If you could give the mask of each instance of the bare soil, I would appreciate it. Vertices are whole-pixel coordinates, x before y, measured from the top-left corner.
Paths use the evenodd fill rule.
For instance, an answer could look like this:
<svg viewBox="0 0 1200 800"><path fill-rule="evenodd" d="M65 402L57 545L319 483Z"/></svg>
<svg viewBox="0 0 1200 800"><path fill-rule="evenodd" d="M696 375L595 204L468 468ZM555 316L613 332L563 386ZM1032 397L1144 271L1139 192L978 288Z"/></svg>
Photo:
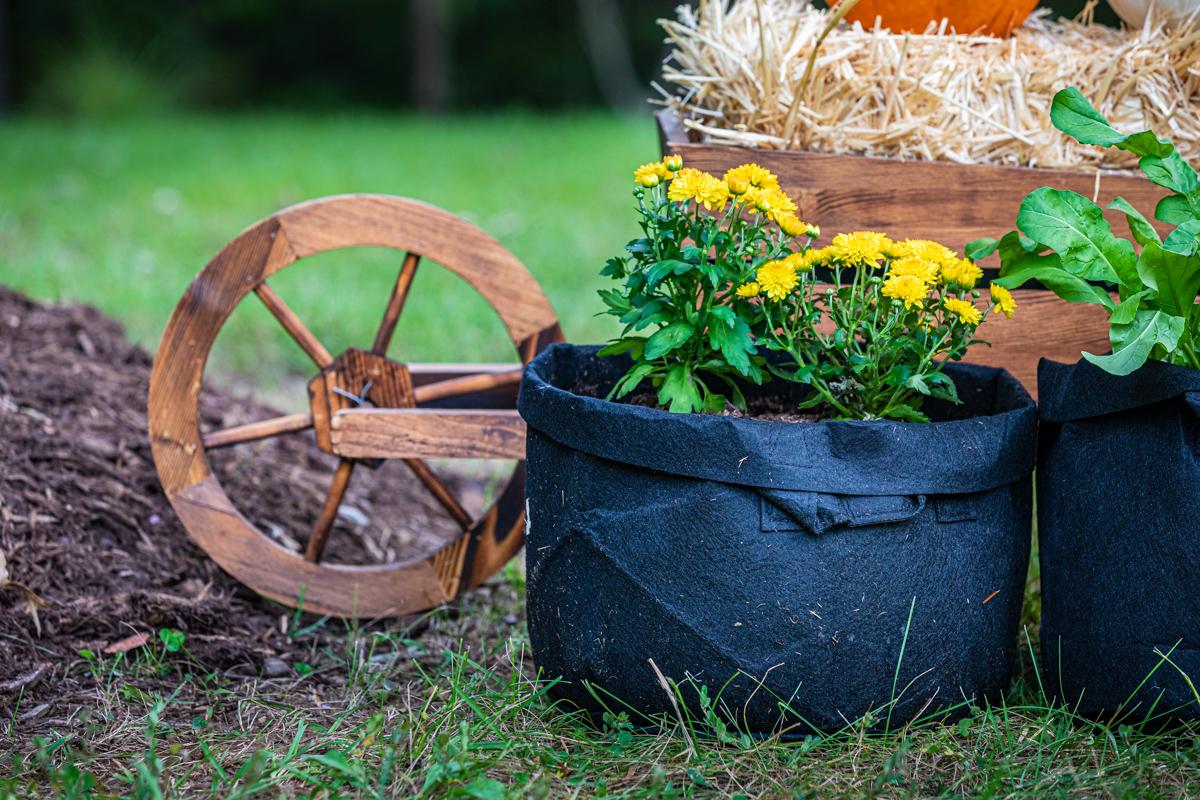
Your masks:
<svg viewBox="0 0 1200 800"><path fill-rule="evenodd" d="M824 417L822 413L797 411L793 402L788 398L766 394L747 398L747 406L744 411L727 402L720 416L724 416L762 421L793 423L812 423L821 421ZM659 409L657 395L651 392L637 392L620 401L635 405Z"/></svg>
<svg viewBox="0 0 1200 800"><path fill-rule="evenodd" d="M119 325L88 306L44 306L0 286L0 551L6 556L9 579L26 587L0 586L0 707L7 695L22 691L26 701L69 691L69 667L84 649L98 653L129 636L171 627L185 632L189 653L210 669L260 675L267 660L290 660L297 645L284 633L291 612L252 593L226 574L190 540L160 489L146 430L145 409L151 356L125 339ZM318 511L332 474L333 460L316 449L308 432L218 451L210 463L236 505L260 528L286 546L299 548ZM359 470L331 538L327 558L346 563L388 562L432 550L458 532L454 524L399 463L387 462L377 470ZM206 390L202 397L202 426L216 428L274 416L279 412L226 392ZM483 503L483 480L441 475L472 512Z"/></svg>

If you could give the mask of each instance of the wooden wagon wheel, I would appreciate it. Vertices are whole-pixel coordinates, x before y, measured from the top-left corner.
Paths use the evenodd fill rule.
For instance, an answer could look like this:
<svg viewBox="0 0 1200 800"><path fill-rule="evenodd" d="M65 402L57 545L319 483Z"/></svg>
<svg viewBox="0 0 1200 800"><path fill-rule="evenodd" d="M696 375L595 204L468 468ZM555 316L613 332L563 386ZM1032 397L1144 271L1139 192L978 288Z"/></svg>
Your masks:
<svg viewBox="0 0 1200 800"><path fill-rule="evenodd" d="M510 397L520 378L521 366L482 371L451 367L416 370L385 356L420 260L432 260L467 280L497 312L524 365L561 334L555 313L533 277L516 258L478 227L428 204L389 196L349 195L321 199L288 208L252 226L226 246L196 277L175 309L161 340L150 382L148 416L155 462L164 490L191 537L228 572L258 592L289 605L334 615L371 617L414 613L443 603L492 575L520 549L524 536L524 464L520 460L502 495L475 521L420 459L431 457L524 459L524 428L514 408L494 409L497 389L507 387ZM309 385L310 411L202 434L198 420L201 380L210 349L223 323L241 300L253 292L320 369ZM401 458L463 530L462 535L429 557L391 564L355 566L322 563L321 554L356 464L362 459ZM313 525L304 555L285 549L262 533L237 510L208 466L206 450L312 427L318 447L340 458L323 507ZM382 246L407 251L370 349L351 348L334 358L268 284L266 279L307 255L354 246ZM467 409L428 408L425 404L449 398Z"/></svg>

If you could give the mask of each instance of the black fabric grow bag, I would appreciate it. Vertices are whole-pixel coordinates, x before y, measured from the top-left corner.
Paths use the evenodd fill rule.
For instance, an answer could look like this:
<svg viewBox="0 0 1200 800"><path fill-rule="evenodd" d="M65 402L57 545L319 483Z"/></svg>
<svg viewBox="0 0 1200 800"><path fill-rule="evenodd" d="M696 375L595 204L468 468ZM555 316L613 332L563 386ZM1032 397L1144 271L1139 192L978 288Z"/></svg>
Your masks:
<svg viewBox="0 0 1200 800"><path fill-rule="evenodd" d="M1187 681L1154 651L1161 651L1200 686L1200 371L1153 361L1126 377L1115 377L1084 361L1070 365L1043 360L1039 366L1042 424L1037 486L1042 595L1042 645L1046 676L1062 701L1090 717L1125 712L1140 718L1151 712L1196 719L1200 712Z"/></svg>
<svg viewBox="0 0 1200 800"><path fill-rule="evenodd" d="M1002 370L960 364L948 367L966 404L960 408L931 404L932 424L880 422L778 423L718 416L684 415L599 399L629 365L624 359L597 359L594 347L556 345L543 352L526 370L517 406L527 423L528 619L535 659L547 677L563 677L555 692L594 713L603 710L585 684L593 683L612 710L669 711L669 701L647 659L680 685L693 713L699 713L695 684L721 696L722 710L750 731L834 729L875 709L884 720L899 662L892 723L1000 693L1009 680L1031 539L1031 480L1037 427L1035 404L1018 382Z"/></svg>

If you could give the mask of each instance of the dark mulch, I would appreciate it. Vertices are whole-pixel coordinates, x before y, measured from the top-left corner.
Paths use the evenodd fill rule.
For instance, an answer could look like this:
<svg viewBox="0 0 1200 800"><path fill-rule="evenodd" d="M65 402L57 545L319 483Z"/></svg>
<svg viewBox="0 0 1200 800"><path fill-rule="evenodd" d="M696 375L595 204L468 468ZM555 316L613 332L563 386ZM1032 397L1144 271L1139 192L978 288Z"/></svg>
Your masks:
<svg viewBox="0 0 1200 800"><path fill-rule="evenodd" d="M118 324L89 306L45 306L0 287L0 544L11 580L23 584L46 604L31 615L26 594L11 584L0 590L0 708L17 690L29 697L61 694L70 664L83 648L96 652L132 634L172 627L185 632L189 653L210 669L260 674L265 661L297 647L282 631L288 609L261 599L224 573L190 540L160 490L145 427L145 406L152 357L126 341ZM316 515L332 472L332 461L312 444L310 434L296 434L264 443L226 449L213 458L213 467L234 502L257 526L288 546L300 546ZM333 531L328 558L350 564L388 561L431 550L457 532L444 514L398 463L388 462L377 471L362 470L347 499L348 510ZM268 417L279 413L233 394L209 390L202 397L202 420L207 429ZM468 497L483 494L476 483L446 478L453 489Z"/></svg>

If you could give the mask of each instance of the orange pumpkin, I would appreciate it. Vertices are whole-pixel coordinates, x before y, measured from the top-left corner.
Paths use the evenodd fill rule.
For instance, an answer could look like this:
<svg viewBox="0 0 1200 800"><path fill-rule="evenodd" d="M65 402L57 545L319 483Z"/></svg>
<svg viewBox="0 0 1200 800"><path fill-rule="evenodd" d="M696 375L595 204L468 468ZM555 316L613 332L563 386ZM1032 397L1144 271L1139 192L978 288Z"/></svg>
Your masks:
<svg viewBox="0 0 1200 800"><path fill-rule="evenodd" d="M948 20L948 25L959 33L982 34L1000 37L1008 37L1016 27L1020 26L1036 6L1039 0L862 0L847 14L846 19L859 22L866 28L873 28L877 17L883 26L896 33L904 32L923 33L931 22L939 22L944 18Z"/></svg>

